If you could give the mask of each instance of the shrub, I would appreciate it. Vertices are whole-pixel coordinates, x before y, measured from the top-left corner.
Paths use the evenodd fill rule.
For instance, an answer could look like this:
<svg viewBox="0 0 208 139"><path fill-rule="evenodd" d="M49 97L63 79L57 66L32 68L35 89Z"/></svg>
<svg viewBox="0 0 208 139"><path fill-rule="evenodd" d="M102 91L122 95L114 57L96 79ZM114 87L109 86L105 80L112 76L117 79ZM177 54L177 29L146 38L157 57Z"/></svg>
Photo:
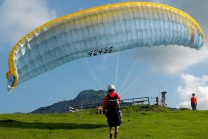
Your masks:
<svg viewBox="0 0 208 139"><path fill-rule="evenodd" d="M182 107L180 108L178 109L180 110L192 110L189 108Z"/></svg>

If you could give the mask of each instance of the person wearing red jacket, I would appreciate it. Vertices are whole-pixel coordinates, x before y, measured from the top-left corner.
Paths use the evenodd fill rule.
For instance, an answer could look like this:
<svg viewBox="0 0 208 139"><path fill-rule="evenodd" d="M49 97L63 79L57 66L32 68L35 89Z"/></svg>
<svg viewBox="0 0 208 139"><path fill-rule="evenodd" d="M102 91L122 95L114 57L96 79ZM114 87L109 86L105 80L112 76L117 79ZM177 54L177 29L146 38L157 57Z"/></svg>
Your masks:
<svg viewBox="0 0 208 139"><path fill-rule="evenodd" d="M190 101L191 99L191 104L192 110L196 110L197 102L197 98L196 98L194 93L193 93L191 98Z"/></svg>
<svg viewBox="0 0 208 139"><path fill-rule="evenodd" d="M115 133L114 138L117 138L118 137L118 133L119 127L121 124L121 113L120 108L121 100L120 95L115 92L115 88L114 85L110 85L109 84L108 89L109 94L105 96L104 100L103 101L103 112L106 114L107 120L109 127L110 138L112 138L113 134L113 130L112 127L115 127ZM114 109L115 112L110 111L108 107L109 107L108 105L110 101L112 101L117 102L118 108Z"/></svg>

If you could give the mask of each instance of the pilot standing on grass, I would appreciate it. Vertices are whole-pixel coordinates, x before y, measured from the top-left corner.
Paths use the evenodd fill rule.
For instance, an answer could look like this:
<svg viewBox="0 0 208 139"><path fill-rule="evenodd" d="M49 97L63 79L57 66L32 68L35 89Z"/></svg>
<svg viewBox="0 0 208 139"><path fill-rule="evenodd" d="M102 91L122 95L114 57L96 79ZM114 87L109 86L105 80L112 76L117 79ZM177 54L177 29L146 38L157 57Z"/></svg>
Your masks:
<svg viewBox="0 0 208 139"><path fill-rule="evenodd" d="M112 127L115 127L115 131L114 138L118 138L118 133L119 127L121 124L121 120L122 122L121 117L120 104L121 102L120 95L119 95L115 92L115 88L114 85L110 85L109 84L108 89L109 94L106 96L105 97L103 103L103 111L105 114L107 118L107 120L109 127L110 138L112 138L113 134L113 130Z"/></svg>

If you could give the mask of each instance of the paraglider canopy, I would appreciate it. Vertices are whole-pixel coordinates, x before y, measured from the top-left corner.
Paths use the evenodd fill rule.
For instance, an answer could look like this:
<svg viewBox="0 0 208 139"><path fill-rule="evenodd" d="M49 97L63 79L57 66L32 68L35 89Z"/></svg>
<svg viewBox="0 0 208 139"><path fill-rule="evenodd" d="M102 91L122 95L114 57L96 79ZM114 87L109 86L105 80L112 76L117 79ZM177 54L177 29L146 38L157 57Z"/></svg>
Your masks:
<svg viewBox="0 0 208 139"><path fill-rule="evenodd" d="M57 18L44 24L30 32L15 45L10 54L8 60L9 70L6 75L8 82L7 86L9 90L26 81L47 71L76 59L121 51L138 47L149 47L163 45L182 45L199 50L203 46L204 38L204 34L202 30L195 20L187 14L175 8L166 5L148 2L122 2L124 3L119 3L104 5L83 10Z"/></svg>

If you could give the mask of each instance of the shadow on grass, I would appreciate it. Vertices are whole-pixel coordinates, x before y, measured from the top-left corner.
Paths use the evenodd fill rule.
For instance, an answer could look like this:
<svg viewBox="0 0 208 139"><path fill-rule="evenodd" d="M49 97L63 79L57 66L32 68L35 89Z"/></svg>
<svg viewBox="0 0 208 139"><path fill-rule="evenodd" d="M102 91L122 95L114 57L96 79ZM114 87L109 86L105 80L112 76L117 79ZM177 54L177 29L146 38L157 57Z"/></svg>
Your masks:
<svg viewBox="0 0 208 139"><path fill-rule="evenodd" d="M18 128L22 128L26 129L29 128L46 129L52 130L61 129L73 130L74 129L93 129L105 127L108 127L106 123L106 125L100 124L85 124L69 123L49 123L33 122L25 122L13 120L8 119L10 120L0 120L0 127Z"/></svg>

